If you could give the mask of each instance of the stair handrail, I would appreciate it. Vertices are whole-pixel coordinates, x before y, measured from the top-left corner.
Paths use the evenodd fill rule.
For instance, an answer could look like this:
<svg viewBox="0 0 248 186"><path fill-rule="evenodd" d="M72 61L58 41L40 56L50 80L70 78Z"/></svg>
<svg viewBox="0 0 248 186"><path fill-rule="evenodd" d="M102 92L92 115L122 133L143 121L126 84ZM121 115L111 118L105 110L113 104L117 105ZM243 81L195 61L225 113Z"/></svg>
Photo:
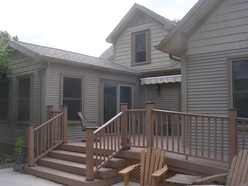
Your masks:
<svg viewBox="0 0 248 186"><path fill-rule="evenodd" d="M127 104L121 104L121 112L107 122L103 125L95 130L95 128L86 128L86 181L90 181L94 180L94 174L102 167L106 164L118 153L123 149L127 148L127 142L126 138L127 132L127 120L126 116Z"/></svg>
<svg viewBox="0 0 248 186"><path fill-rule="evenodd" d="M34 163L41 158L63 143L67 143L67 106L62 106L62 111L53 111L53 107L52 106L48 106L47 108L48 112L48 118L47 116L48 121L35 128L33 124L28 125L28 166L34 166ZM35 142L36 140L36 144L35 146Z"/></svg>

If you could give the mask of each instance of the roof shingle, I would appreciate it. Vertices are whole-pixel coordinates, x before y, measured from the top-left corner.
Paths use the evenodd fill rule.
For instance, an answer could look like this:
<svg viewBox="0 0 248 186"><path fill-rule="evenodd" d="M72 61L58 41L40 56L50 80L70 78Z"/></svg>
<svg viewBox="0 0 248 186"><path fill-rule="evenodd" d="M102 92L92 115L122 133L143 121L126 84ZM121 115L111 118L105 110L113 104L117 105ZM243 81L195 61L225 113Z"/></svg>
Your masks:
<svg viewBox="0 0 248 186"><path fill-rule="evenodd" d="M20 42L19 43L20 45L42 56L60 60L59 59L73 62L80 63L83 65L88 65L106 69L106 68L110 70L114 70L131 73L138 74L138 72L134 70L116 63L112 62L105 58L99 58L82 54L63 50L59 49L42 46L28 43Z"/></svg>

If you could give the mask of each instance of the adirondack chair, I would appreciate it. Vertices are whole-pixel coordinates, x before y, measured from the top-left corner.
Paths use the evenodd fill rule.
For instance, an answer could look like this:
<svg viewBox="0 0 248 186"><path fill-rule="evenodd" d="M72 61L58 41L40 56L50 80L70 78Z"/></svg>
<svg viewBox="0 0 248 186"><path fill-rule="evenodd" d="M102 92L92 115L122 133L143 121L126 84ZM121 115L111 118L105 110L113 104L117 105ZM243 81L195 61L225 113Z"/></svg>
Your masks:
<svg viewBox="0 0 248 186"><path fill-rule="evenodd" d="M227 177L227 181L226 185L229 186L246 186L244 185L248 186L248 150L241 150L232 160L231 165L229 171L229 173L216 175L210 176L195 180L194 183L195 184L214 181L220 178Z"/></svg>
<svg viewBox="0 0 248 186"><path fill-rule="evenodd" d="M138 167L139 167L140 171L140 185L143 186L153 186L157 185L160 177L165 175L165 174L168 169L166 164L165 166L165 151L157 147L148 147L148 148L141 151L141 162L138 164L132 165L120 171L119 170L119 174L122 174L124 178L124 184L125 186L129 185L129 175L131 171ZM164 178L164 186L165 184L165 177Z"/></svg>
<svg viewBox="0 0 248 186"><path fill-rule="evenodd" d="M101 126L100 125L99 122L95 121L90 121L86 119L84 115L80 112L77 112L79 116L82 129L82 131L86 131L86 127L93 127L97 128Z"/></svg>

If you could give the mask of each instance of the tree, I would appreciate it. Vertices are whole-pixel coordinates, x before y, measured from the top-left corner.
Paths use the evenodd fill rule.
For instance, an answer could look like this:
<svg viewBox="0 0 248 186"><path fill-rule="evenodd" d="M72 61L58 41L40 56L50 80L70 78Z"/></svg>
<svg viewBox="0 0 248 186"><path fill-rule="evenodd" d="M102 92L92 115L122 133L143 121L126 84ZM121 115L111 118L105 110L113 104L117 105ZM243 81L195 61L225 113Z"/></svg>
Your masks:
<svg viewBox="0 0 248 186"><path fill-rule="evenodd" d="M179 18L174 18L172 21L177 24L181 21L181 20L180 16Z"/></svg>
<svg viewBox="0 0 248 186"><path fill-rule="evenodd" d="M13 50L7 47L6 48L7 43L9 40L18 41L18 37L17 36L11 37L7 31L0 31L0 84L8 81L9 80L10 70L9 68L10 54Z"/></svg>

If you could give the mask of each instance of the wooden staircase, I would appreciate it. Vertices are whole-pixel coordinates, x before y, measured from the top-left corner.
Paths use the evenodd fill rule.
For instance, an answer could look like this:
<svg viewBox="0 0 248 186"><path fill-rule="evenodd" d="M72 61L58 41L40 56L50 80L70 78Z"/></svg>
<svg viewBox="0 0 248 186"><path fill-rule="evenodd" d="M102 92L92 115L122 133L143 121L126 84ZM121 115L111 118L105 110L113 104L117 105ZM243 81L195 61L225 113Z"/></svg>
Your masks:
<svg viewBox="0 0 248 186"><path fill-rule="evenodd" d="M33 175L60 183L71 186L108 186L121 181L124 179L117 172L122 169L126 166L126 160L121 158L112 158L104 167L100 169L96 172L94 181L86 181L86 164L85 166L86 160L86 153L85 155L86 149L84 143L77 142L79 143L71 143L63 144L51 152L46 156L37 161L36 165L32 167L25 167L24 171L32 175Z"/></svg>

